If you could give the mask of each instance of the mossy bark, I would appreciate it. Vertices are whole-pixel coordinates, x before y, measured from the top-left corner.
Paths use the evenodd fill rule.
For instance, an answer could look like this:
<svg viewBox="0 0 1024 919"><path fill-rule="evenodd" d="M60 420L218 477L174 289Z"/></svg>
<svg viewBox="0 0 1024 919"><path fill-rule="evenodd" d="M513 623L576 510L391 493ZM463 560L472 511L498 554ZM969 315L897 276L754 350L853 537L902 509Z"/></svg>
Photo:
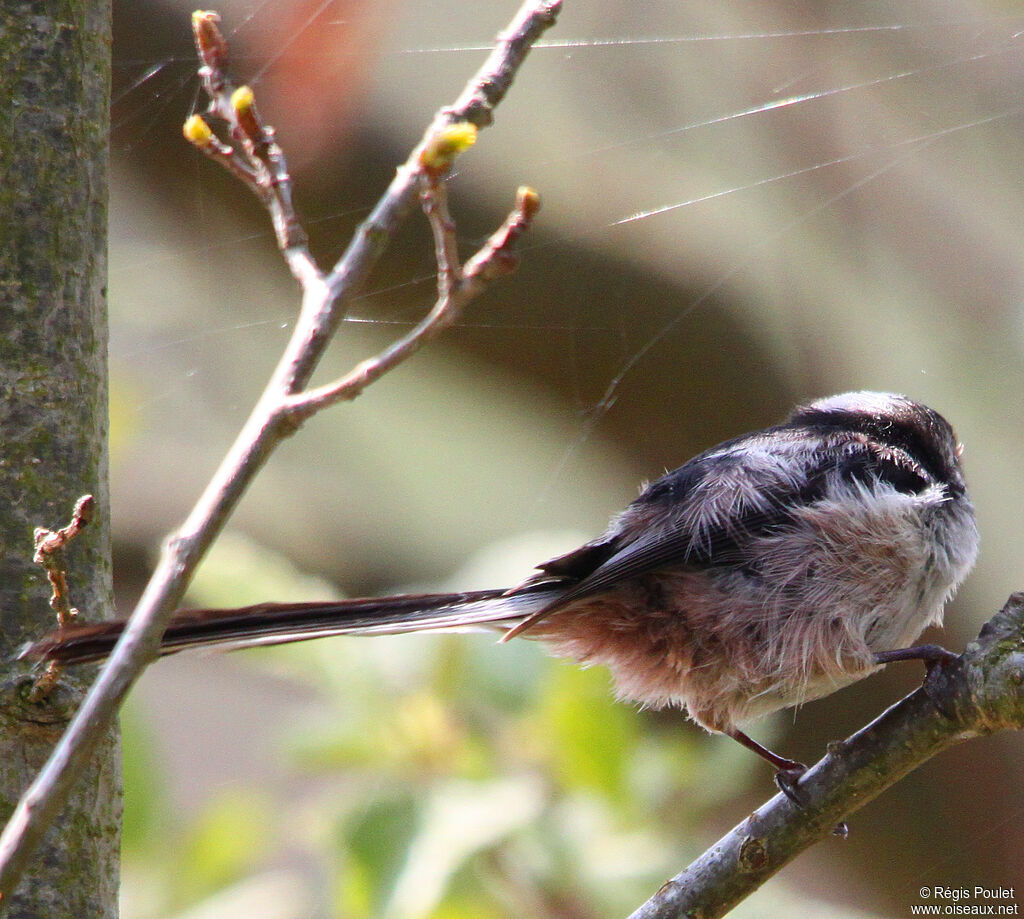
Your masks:
<svg viewBox="0 0 1024 919"><path fill-rule="evenodd" d="M48 755L81 696L81 681L65 678L47 701L31 704L24 693L33 680L26 666L11 662L22 642L52 626L48 584L43 570L32 562L34 526L65 526L76 498L87 492L96 496L98 516L65 553L72 603L92 619L108 616L112 608L107 488L106 254L110 0L6 0L0 7L0 281L0 662L0 819L5 819ZM111 732L81 777L75 794L36 853L17 891L3 904L9 917L104 917L116 915L119 847L120 783L117 737Z"/></svg>

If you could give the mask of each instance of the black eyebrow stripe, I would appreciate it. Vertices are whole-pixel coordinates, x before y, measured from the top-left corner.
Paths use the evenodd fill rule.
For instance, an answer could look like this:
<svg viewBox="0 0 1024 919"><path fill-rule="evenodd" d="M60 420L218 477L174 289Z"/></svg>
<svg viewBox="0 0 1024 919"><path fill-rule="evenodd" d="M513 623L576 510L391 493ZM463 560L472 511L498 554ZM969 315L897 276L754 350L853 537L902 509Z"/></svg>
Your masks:
<svg viewBox="0 0 1024 919"><path fill-rule="evenodd" d="M796 422L803 426L859 432L871 438L880 444L901 451L938 481L948 481L951 475L947 460L938 445L945 439L955 440L952 431L944 420L931 410L919 409L901 414L880 416L865 412L804 409L798 414ZM945 438L941 436L939 428L944 428Z"/></svg>

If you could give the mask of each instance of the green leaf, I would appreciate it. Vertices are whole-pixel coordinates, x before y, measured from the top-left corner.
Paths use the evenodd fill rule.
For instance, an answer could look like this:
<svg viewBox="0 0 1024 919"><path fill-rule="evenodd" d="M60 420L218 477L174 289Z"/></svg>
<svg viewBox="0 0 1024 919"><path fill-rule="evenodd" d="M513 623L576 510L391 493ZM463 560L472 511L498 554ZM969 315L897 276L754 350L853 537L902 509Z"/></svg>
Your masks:
<svg viewBox="0 0 1024 919"><path fill-rule="evenodd" d="M181 874L176 880L187 896L205 895L230 882L238 880L252 873L260 865L265 854L274 848L276 830L271 819L271 807L265 799L251 789L238 787L228 789L208 803L186 834L183 843L177 848L180 852Z"/></svg>
<svg viewBox="0 0 1024 919"><path fill-rule="evenodd" d="M538 729L544 741L556 774L564 788L570 791L582 790L596 793L612 801L622 801L627 792L627 781L633 747L637 739L640 720L634 710L613 701L608 673L600 669L583 670L567 665L553 668L540 704Z"/></svg>

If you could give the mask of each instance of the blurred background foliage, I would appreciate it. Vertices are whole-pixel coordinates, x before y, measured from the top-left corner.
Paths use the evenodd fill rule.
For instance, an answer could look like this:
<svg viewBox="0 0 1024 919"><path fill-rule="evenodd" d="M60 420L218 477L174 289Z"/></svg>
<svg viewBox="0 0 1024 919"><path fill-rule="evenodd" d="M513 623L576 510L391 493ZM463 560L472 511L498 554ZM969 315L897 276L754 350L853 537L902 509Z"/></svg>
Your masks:
<svg viewBox="0 0 1024 919"><path fill-rule="evenodd" d="M451 191L466 253L500 222L520 182L539 188L546 204L517 274L480 299L458 327L354 403L317 419L277 454L201 574L190 601L205 604L513 584L540 561L598 533L638 486L714 442L779 419L796 400L857 387L902 391L938 407L962 437L985 545L978 569L951 609L942 642L959 648L1022 581L1024 473L1021 468L1024 226L1021 6L1005 2L568 0L560 24L530 59L496 121L461 163ZM606 675L548 659L529 641L498 647L485 635L321 641L277 650L171 659L149 670L125 713L125 917L581 918L622 916L773 791L768 770L734 743L697 732L676 713L640 712L612 700ZM256 201L181 140L180 123L199 104L186 4L170 0L116 0L111 272L112 468L119 599L127 613L162 535L180 521L236 432L288 334L298 299ZM238 79L251 82L290 159L299 208L321 259L335 258L437 107L453 99L517 0L231 0L220 5ZM969 744L927 765L853 818L850 839L819 845L736 911L741 916L906 916L922 885L1024 886L1022 738L1006 736ZM352 311L322 378L373 351L430 307L434 268L424 221L412 219ZM755 727L756 737L808 762L921 680L908 665Z"/></svg>

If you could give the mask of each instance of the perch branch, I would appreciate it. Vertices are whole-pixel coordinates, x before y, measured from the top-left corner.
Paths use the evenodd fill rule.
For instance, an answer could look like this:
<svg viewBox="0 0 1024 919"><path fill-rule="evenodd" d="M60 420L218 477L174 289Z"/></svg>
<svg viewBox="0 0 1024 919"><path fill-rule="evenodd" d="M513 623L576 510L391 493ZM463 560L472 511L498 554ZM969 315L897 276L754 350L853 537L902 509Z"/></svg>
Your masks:
<svg viewBox="0 0 1024 919"><path fill-rule="evenodd" d="M848 739L830 745L827 755L811 768L799 782L803 806L798 807L782 794L775 796L707 850L702 856L660 888L630 919L713 919L726 913L806 848L830 835L837 824L934 755L962 741L1003 730L1024 728L1024 593L1016 593L985 626L963 654L949 665L934 669L923 685Z"/></svg>
<svg viewBox="0 0 1024 919"><path fill-rule="evenodd" d="M229 92L223 72L228 50L212 14L200 13L192 20L205 83L211 97L211 109L226 120L240 154L226 142L208 140L216 157L262 198L270 213L281 249L302 289L302 304L293 334L265 390L235 442L182 526L167 539L156 567L121 638L44 767L20 799L0 838L0 904L15 886L40 839L64 803L80 769L143 669L156 657L165 624L181 600L194 571L249 485L276 446L315 410L339 400L340 395L299 408L290 401L302 393L348 307L413 204L425 170L423 154L450 125L465 122L485 128L533 44L555 22L562 0L525 0L485 62L452 106L440 111L331 272L324 277L309 254L292 208L287 168L270 131L259 120L251 93ZM507 249L537 208L534 195L529 205L517 209L503 229L508 241L493 240L478 254L473 271L463 271L459 308L511 258ZM396 356L386 349L375 378L410 354L436 327ZM190 141L214 136L205 121L190 120L195 137L185 132Z"/></svg>

